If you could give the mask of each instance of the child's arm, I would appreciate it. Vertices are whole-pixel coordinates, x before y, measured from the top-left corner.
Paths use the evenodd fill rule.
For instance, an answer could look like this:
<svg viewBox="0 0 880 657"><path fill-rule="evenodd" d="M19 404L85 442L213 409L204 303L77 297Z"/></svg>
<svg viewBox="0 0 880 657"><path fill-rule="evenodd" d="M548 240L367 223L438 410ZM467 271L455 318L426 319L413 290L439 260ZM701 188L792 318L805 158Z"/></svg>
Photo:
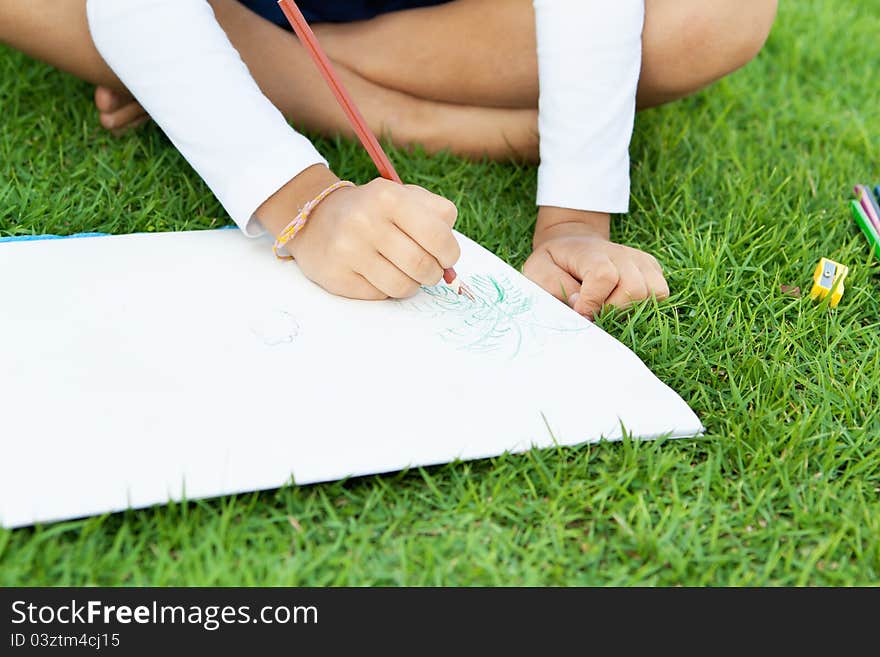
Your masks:
<svg viewBox="0 0 880 657"><path fill-rule="evenodd" d="M641 43L644 14L644 0L621 0L603 3L578 0L535 0L540 82L539 126L541 155L537 202L540 207L535 236L535 251L523 270L548 290L571 303L576 310L591 317L605 304L625 306L631 301L654 295L663 299L669 292L656 259L646 253L609 242L609 214L628 211L630 186L629 171L629 146L633 127L637 87L641 64Z"/></svg>
<svg viewBox="0 0 880 657"><path fill-rule="evenodd" d="M102 57L204 179L238 225L249 235L257 235L265 228L277 235L307 202L337 179L309 141L294 131L259 88L204 0L88 0L87 8L91 36ZM308 225L289 245L305 274L324 287L340 295L367 298L410 295L421 284L438 283L444 267L452 267L459 253L451 228L457 214L452 203L423 189L375 181L366 186L335 192L317 207Z"/></svg>
<svg viewBox="0 0 880 657"><path fill-rule="evenodd" d="M327 164L306 138L291 130L281 113L265 98L215 18L209 3L203 0L88 0L87 9L92 39L103 58L163 130L186 159L204 179L237 224L249 235L261 232L252 215L258 206L292 178L314 164Z"/></svg>

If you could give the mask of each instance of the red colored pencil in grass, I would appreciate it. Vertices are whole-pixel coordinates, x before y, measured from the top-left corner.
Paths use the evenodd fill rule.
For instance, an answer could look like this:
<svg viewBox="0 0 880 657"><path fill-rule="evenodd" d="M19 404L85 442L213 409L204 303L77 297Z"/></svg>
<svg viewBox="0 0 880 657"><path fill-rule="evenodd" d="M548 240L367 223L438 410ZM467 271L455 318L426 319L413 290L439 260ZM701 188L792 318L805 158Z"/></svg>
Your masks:
<svg viewBox="0 0 880 657"><path fill-rule="evenodd" d="M293 0L278 0L279 5L301 42L305 46L347 117L362 144L368 153L383 178L402 184L402 180L394 168L389 159L337 75L333 67L303 15ZM458 280L458 276L453 268L446 268L444 272L444 280L453 290L470 298L474 298L466 285Z"/></svg>

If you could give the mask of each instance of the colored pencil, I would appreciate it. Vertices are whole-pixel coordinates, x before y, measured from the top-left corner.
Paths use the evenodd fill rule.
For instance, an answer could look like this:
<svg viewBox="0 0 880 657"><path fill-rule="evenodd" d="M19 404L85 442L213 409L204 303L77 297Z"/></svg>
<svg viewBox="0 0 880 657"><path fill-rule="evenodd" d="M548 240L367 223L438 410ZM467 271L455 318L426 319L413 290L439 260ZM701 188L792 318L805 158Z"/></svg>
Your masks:
<svg viewBox="0 0 880 657"><path fill-rule="evenodd" d="M402 180L398 174L335 71L330 61L294 0L278 0L279 5L301 42L309 53L355 131L359 140L366 150L383 178L402 184ZM444 281L458 293L473 299L473 295L464 283L459 280L454 268L446 268L444 272Z"/></svg>
<svg viewBox="0 0 880 657"><path fill-rule="evenodd" d="M866 215L877 233L880 234L880 213L877 208L876 202L873 199L870 191L865 185L855 185L854 192Z"/></svg>
<svg viewBox="0 0 880 657"><path fill-rule="evenodd" d="M861 185L856 187L856 191L861 187L863 191L863 200L870 205L874 216L878 221L878 230L880 230L880 204L871 191L870 187L866 185Z"/></svg>
<svg viewBox="0 0 880 657"><path fill-rule="evenodd" d="M880 259L880 235L874 228L864 210L863 206L858 201L852 200L850 205L853 216L857 224L867 239L869 244L874 252L878 259Z"/></svg>

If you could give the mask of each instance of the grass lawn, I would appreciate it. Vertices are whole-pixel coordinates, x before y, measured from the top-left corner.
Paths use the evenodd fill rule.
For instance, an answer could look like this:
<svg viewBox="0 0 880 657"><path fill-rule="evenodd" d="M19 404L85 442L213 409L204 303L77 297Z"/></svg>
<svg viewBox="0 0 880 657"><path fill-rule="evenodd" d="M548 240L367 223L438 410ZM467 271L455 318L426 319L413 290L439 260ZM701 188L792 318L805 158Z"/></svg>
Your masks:
<svg viewBox="0 0 880 657"><path fill-rule="evenodd" d="M674 296L659 307L647 303L629 315L607 314L598 323L633 350L692 405L709 431L702 439L653 443L624 442L539 452L384 476L175 505L13 531L0 530L0 585L854 585L880 583L880 269L845 207L854 182L878 183L880 0L806 0L783 3L767 47L750 66L691 99L639 115L633 149L633 212L614 221L614 238L654 253L664 265ZM231 223L209 192L155 126L116 140L97 125L89 86L8 50L0 50L0 235L97 231L118 233L211 228ZM402 177L450 196L462 210L458 228L517 267L527 258L534 217L535 169L513 165L468 163L452 157L394 152ZM796 285L808 293L813 269L822 255L850 265L847 291L838 310L780 293L780 285ZM351 143L321 143L337 172L363 182L373 175L369 158Z"/></svg>

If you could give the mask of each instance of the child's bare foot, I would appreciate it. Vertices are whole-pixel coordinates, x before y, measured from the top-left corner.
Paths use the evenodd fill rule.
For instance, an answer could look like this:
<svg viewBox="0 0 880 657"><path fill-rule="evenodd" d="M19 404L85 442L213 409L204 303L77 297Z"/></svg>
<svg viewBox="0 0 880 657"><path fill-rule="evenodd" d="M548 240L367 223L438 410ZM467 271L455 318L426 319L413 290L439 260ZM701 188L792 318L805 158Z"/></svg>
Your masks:
<svg viewBox="0 0 880 657"><path fill-rule="evenodd" d="M150 118L141 105L127 92L122 93L103 86L97 86L95 93L95 103L100 115L100 122L103 127L110 130L116 137L147 122Z"/></svg>

